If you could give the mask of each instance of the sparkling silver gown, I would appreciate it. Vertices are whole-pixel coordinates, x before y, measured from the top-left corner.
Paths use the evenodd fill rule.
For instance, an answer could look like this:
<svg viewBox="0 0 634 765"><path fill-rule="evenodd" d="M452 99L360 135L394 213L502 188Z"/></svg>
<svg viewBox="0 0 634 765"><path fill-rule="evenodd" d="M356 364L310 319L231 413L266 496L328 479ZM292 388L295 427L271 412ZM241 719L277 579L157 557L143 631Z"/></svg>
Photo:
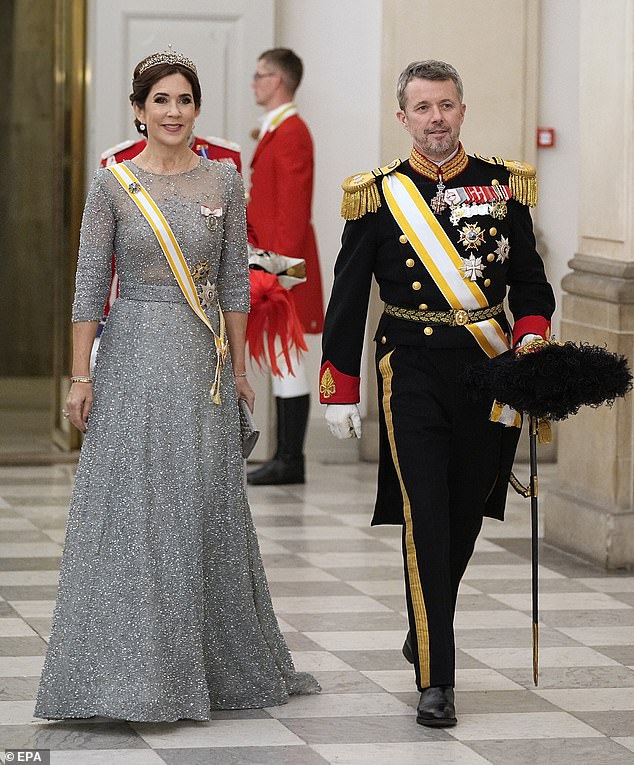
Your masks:
<svg viewBox="0 0 634 765"><path fill-rule="evenodd" d="M222 405L211 403L209 392L215 368L215 352L211 333L186 303L150 227L111 172L105 169L96 173L87 199L82 226L73 322L100 319L111 277L111 252L115 251L121 288L102 335L94 376L94 404L80 458L71 504L52 631L34 714L43 718L83 718L97 715L139 721L205 720L213 709L258 708L287 702L289 694L319 691L313 676L296 672L273 611L244 487L236 396L230 360L222 374ZM249 299L243 186L239 174L228 164L202 159L196 169L173 176L154 175L126 162L155 200L171 226L203 294L213 292L214 284L223 310L248 312ZM218 326L217 308L206 311L214 327ZM201 205L214 214L202 215Z"/></svg>

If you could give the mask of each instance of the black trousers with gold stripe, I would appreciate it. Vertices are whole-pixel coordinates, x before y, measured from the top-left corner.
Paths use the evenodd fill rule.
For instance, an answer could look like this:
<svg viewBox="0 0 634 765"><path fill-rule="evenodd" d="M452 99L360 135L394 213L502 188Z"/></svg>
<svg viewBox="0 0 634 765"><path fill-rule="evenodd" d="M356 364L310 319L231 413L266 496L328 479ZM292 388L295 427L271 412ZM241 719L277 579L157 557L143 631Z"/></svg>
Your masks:
<svg viewBox="0 0 634 765"><path fill-rule="evenodd" d="M480 348L442 349L402 346L390 349L378 345L377 364L381 428L381 459L391 460L403 507L403 548L407 605L417 684L420 690L432 685L455 685L455 652L453 623L458 587L472 553L482 523L486 499L496 481L499 466L502 426L489 422L490 403L473 401L469 396L462 379L465 365L484 359Z"/></svg>

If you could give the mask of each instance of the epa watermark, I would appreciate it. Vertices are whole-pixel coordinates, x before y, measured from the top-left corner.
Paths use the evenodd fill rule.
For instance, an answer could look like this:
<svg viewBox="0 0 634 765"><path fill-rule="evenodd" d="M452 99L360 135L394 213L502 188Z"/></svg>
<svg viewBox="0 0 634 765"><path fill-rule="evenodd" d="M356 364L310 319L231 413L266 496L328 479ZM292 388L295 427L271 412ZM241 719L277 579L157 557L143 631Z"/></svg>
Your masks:
<svg viewBox="0 0 634 765"><path fill-rule="evenodd" d="M6 749L4 756L4 760L7 765L14 765L14 763L28 763L40 765L50 765L50 750L46 749Z"/></svg>

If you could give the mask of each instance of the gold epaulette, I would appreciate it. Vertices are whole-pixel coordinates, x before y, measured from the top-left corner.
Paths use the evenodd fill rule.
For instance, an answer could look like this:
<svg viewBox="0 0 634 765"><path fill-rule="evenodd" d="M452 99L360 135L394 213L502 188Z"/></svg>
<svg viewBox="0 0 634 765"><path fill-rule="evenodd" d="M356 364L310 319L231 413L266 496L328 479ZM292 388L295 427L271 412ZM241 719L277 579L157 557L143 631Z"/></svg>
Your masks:
<svg viewBox="0 0 634 765"><path fill-rule="evenodd" d="M537 206L538 190L535 167L527 163L514 160L507 160L497 157L490 157L474 154L477 158L489 163L500 166L504 166L510 175L509 182L510 189L514 198L521 203L531 207Z"/></svg>
<svg viewBox="0 0 634 765"><path fill-rule="evenodd" d="M389 164L365 173L357 174L346 178L342 184L342 188L344 192L341 207L341 216L347 220L357 220L369 212L376 212L381 205L380 195L376 183L377 179L389 174L401 164L401 159L395 159Z"/></svg>

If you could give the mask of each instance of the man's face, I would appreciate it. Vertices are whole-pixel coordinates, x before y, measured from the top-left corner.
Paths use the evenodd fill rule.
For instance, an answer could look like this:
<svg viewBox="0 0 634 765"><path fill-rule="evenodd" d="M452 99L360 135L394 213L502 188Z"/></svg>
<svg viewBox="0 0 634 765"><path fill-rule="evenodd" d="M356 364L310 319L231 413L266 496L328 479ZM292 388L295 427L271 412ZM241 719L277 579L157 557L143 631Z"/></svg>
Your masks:
<svg viewBox="0 0 634 765"><path fill-rule="evenodd" d="M282 81L281 74L265 59L259 59L256 68L252 81L252 86L257 104L266 108L271 101L279 87Z"/></svg>
<svg viewBox="0 0 634 765"><path fill-rule="evenodd" d="M438 80L412 79L405 88L406 104L405 110L397 112L397 117L412 138L415 146L420 152L431 160L440 161L449 156L458 146L461 126L463 122L466 108L465 104L460 103L456 87L452 80Z"/></svg>

